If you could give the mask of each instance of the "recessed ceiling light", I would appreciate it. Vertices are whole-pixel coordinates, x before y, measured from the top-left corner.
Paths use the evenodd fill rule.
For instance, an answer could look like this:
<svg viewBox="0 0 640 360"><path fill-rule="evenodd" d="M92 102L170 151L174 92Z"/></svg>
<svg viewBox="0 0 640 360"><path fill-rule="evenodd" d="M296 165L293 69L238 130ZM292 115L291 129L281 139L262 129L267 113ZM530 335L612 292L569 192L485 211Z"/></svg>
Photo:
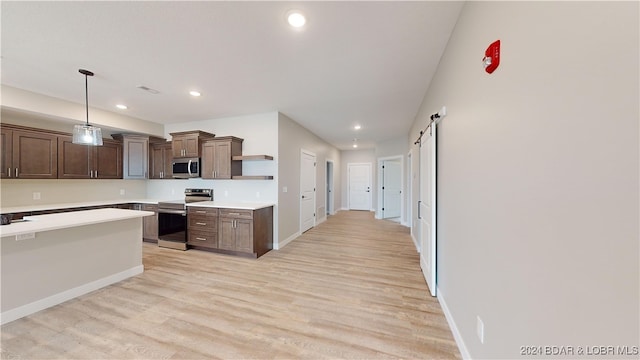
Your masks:
<svg viewBox="0 0 640 360"><path fill-rule="evenodd" d="M355 125L354 128L356 130L360 130L361 129L361 125Z"/></svg>
<svg viewBox="0 0 640 360"><path fill-rule="evenodd" d="M287 13L287 20L289 24L293 27L298 28L303 27L306 23L306 19L304 15L300 12L296 10L292 10Z"/></svg>
<svg viewBox="0 0 640 360"><path fill-rule="evenodd" d="M195 97L197 97L201 96L201 93L197 91L190 91L189 94Z"/></svg>
<svg viewBox="0 0 640 360"><path fill-rule="evenodd" d="M357 148L359 146L357 144L353 144L353 148Z"/></svg>
<svg viewBox="0 0 640 360"><path fill-rule="evenodd" d="M129 108L125 105L123 104L118 104L116 106L118 109L125 110Z"/></svg>

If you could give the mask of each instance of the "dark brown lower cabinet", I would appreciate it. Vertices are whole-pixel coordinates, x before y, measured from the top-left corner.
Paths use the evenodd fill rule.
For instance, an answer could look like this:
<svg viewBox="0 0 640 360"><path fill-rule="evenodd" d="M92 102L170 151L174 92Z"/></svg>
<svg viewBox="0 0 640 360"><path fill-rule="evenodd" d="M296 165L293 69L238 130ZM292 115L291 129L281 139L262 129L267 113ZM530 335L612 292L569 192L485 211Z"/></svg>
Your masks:
<svg viewBox="0 0 640 360"><path fill-rule="evenodd" d="M220 209L219 232L219 249L229 251L241 255L245 255L257 258L272 249L273 241L273 207L261 208L263 209L251 210L229 209L224 208Z"/></svg>
<svg viewBox="0 0 640 360"><path fill-rule="evenodd" d="M142 210L156 213L152 216L143 217L143 241L147 242L156 243L158 242L158 205L152 204L142 204Z"/></svg>
<svg viewBox="0 0 640 360"><path fill-rule="evenodd" d="M216 208L189 206L187 214L188 229L187 236L187 244L192 248L207 250L218 249L218 209Z"/></svg>
<svg viewBox="0 0 640 360"><path fill-rule="evenodd" d="M223 208L215 208L196 206L189 206L187 215L188 219L188 238L187 242L190 248L257 258L272 249L273 243L273 206L255 210Z"/></svg>

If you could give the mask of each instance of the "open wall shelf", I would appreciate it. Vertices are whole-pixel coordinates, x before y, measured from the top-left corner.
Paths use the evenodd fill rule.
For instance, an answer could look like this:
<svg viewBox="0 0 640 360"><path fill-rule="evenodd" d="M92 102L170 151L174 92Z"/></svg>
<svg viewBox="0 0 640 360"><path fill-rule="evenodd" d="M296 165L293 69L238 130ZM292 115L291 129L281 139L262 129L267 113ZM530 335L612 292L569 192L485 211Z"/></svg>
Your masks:
<svg viewBox="0 0 640 360"><path fill-rule="evenodd" d="M265 155L243 155L239 156L233 156L232 159L234 161L260 161L273 160L273 156ZM232 179L235 180L273 180L274 176L259 176L243 175L241 176L233 176Z"/></svg>
<svg viewBox="0 0 640 360"><path fill-rule="evenodd" d="M232 160L241 161L252 161L269 160L273 160L273 157L268 155L243 155L241 156L234 156L233 155Z"/></svg>
<svg viewBox="0 0 640 360"><path fill-rule="evenodd" d="M235 180L273 180L273 176L256 176L244 175L242 176L233 176L232 179Z"/></svg>

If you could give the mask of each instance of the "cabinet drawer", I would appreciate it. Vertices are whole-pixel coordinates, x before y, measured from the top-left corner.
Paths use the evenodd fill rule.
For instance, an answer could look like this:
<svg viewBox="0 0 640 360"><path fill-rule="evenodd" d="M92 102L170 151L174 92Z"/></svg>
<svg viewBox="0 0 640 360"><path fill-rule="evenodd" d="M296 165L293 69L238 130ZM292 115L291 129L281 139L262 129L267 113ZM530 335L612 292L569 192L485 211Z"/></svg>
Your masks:
<svg viewBox="0 0 640 360"><path fill-rule="evenodd" d="M212 231L217 231L218 225L218 217L213 217L197 215L193 215L189 214L187 218L188 218L188 229L191 230L203 231L207 232Z"/></svg>
<svg viewBox="0 0 640 360"><path fill-rule="evenodd" d="M217 233L213 232L205 232L189 230L188 235L187 244L195 246L200 246L212 248L218 248L218 242Z"/></svg>
<svg viewBox="0 0 640 360"><path fill-rule="evenodd" d="M221 216L246 219L252 219L253 217L253 210L228 209L220 209L220 216Z"/></svg>
<svg viewBox="0 0 640 360"><path fill-rule="evenodd" d="M187 207L189 216L190 215L209 216L218 216L218 208L200 207L188 206L190 207Z"/></svg>

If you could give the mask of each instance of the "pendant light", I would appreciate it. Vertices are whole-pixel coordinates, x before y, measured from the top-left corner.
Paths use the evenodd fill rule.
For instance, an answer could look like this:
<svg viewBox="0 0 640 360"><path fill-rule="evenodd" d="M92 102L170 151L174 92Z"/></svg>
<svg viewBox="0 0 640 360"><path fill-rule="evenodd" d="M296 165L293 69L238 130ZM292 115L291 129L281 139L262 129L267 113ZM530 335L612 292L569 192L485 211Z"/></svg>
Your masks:
<svg viewBox="0 0 640 360"><path fill-rule="evenodd" d="M79 68L79 72L85 76L85 93L86 115L86 124L82 125L75 125L73 131L73 138L72 143L77 144L99 146L103 145L102 133L100 128L90 125L88 120L89 118L88 95L88 76L94 76L93 72Z"/></svg>

